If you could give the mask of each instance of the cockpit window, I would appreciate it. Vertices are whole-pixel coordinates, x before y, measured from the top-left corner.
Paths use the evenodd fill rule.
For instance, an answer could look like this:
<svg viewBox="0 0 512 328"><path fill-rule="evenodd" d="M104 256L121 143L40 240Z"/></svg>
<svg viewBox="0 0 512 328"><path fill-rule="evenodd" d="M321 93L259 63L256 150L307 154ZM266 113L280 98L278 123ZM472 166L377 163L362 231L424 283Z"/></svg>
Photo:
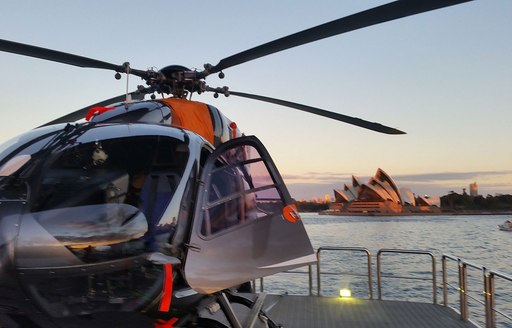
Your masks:
<svg viewBox="0 0 512 328"><path fill-rule="evenodd" d="M62 125L56 125L35 129L13 138L0 145L0 202L13 200L18 201L26 201L29 194L29 189L25 181L17 176L24 166L32 160L32 154L37 152L57 134Z"/></svg>
<svg viewBox="0 0 512 328"><path fill-rule="evenodd" d="M31 159L31 156L27 154L23 154L25 155L20 155L12 158L4 164L5 165L0 166L0 177L5 176L9 176L13 174L17 171Z"/></svg>
<svg viewBox="0 0 512 328"><path fill-rule="evenodd" d="M217 161L207 185L208 197L206 201L201 233L206 236L218 233L233 227L270 215L281 212L283 205L282 198L265 163L256 149L251 146L246 145L227 150Z"/></svg>
<svg viewBox="0 0 512 328"><path fill-rule="evenodd" d="M45 144L62 128L62 125L54 125L56 126L51 126L35 129L20 135L9 140L0 145L0 166L2 166L14 156L29 154L31 154L39 150Z"/></svg>
<svg viewBox="0 0 512 328"><path fill-rule="evenodd" d="M157 225L171 199L182 176L188 157L188 148L180 141L171 138L159 136L141 136L109 139L83 143L79 142L60 151L55 151L47 157L39 170L40 174L31 180L32 189L31 211L36 212L61 208L115 203L131 205L144 213L148 221L149 229Z"/></svg>

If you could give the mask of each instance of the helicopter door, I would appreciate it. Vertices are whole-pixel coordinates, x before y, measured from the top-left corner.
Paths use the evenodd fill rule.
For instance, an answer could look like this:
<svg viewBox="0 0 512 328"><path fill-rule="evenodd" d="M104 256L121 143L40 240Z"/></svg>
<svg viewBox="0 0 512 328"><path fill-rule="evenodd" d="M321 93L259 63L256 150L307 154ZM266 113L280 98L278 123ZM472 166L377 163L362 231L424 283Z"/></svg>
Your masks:
<svg viewBox="0 0 512 328"><path fill-rule="evenodd" d="M282 179L268 153L260 141L255 137L241 137L222 144L206 160L199 185L193 225L184 268L186 279L192 288L203 293L210 293L237 285L254 279L316 262L315 254L300 218L293 207L291 198Z"/></svg>

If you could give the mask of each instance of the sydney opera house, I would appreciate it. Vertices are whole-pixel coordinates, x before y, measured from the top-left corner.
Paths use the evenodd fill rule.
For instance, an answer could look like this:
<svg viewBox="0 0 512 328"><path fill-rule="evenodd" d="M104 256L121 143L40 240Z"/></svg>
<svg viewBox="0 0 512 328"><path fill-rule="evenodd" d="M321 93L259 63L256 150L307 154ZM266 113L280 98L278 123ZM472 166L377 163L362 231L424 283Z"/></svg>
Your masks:
<svg viewBox="0 0 512 328"><path fill-rule="evenodd" d="M370 178L367 183L361 183L357 177L353 176L351 184L345 184L343 190L334 190L335 200L328 212L334 213L354 215L393 215L421 213L436 213L440 212L440 197L415 196L413 192L407 188L399 188L390 176L386 172L379 168L374 176Z"/></svg>

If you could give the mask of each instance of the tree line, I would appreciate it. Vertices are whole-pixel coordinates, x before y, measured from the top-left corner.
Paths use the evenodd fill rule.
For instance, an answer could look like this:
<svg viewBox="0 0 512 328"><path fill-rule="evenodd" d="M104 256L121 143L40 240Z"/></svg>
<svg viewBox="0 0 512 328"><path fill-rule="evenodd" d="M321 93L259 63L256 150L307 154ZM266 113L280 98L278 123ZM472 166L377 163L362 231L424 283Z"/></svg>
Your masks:
<svg viewBox="0 0 512 328"><path fill-rule="evenodd" d="M480 195L476 196L471 196L464 192L461 195L453 191L448 194L441 197L441 209L458 210L474 210L497 211L512 211L512 195L508 194L498 195L492 196L491 194L484 197Z"/></svg>

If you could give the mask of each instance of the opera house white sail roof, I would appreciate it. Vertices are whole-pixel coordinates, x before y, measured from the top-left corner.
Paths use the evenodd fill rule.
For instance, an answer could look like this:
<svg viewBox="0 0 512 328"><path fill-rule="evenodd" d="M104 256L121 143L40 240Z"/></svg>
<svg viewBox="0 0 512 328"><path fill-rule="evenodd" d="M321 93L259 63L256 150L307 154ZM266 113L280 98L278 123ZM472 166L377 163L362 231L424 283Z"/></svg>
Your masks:
<svg viewBox="0 0 512 328"><path fill-rule="evenodd" d="M334 190L335 200L335 204L339 204L338 208L342 208L345 203L345 210L352 212L372 212L376 213L391 212L395 213L403 211L404 206L408 208L414 207L418 208L423 207L424 209L430 207L440 207L440 201L439 197L430 198L428 197L418 197L408 188L399 188L390 175L380 168L378 168L374 176L370 178L367 183L361 183L357 177L353 176L351 185L345 184L343 190Z"/></svg>
<svg viewBox="0 0 512 328"><path fill-rule="evenodd" d="M336 200L341 202L346 201L361 200L382 201L389 200L398 204L402 204L402 197L400 191L392 178L379 167L374 177L370 178L369 182L363 185L356 176L352 176L352 183L349 187L346 183L343 190L334 190Z"/></svg>

